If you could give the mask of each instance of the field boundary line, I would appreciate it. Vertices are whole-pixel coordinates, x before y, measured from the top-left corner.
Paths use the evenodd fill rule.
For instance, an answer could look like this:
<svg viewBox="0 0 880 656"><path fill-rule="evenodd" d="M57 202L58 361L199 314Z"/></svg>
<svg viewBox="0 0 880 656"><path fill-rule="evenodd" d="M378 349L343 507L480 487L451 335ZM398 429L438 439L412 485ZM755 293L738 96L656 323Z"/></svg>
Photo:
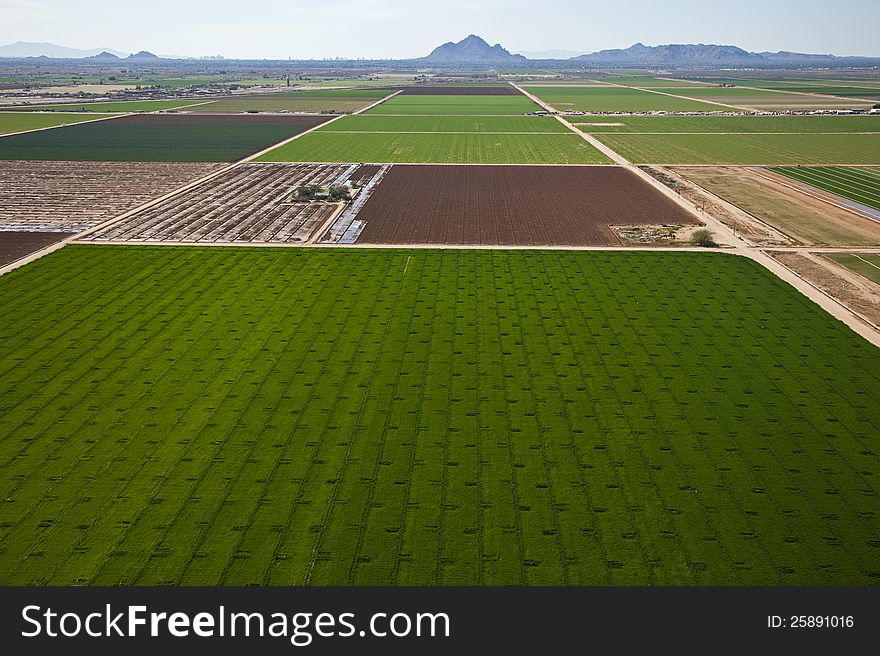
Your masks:
<svg viewBox="0 0 880 656"><path fill-rule="evenodd" d="M28 130L24 130L12 133L0 134L0 138L8 137L35 132L86 124L91 123L116 119L127 116L130 114L120 113L101 117L78 122L61 124ZM27 112L1 112L4 113L12 113L16 114L29 113Z"/></svg>
<svg viewBox="0 0 880 656"><path fill-rule="evenodd" d="M741 208L689 178L684 174L672 167L665 167L653 165L667 175L671 174L679 177L688 183L696 187L703 193L720 204L723 208L736 215L741 215L740 219L744 222L751 220L772 233L777 233L782 237L791 242L791 246L804 245L792 236L780 229L765 222L760 218ZM737 230L734 228L734 235ZM749 241L743 238L744 241Z"/></svg>
<svg viewBox="0 0 880 656"><path fill-rule="evenodd" d="M645 92L654 93L671 97L690 100L696 102L705 103L752 113L756 110L752 108L713 101L705 100L682 95L659 91L655 89L630 86L612 83L608 83L612 86L637 90Z"/></svg>
<svg viewBox="0 0 880 656"><path fill-rule="evenodd" d="M344 202L345 203L337 203L337 208L325 222L321 224L318 229L314 231L307 241L306 239L305 245L310 245L318 243L323 236L347 207L348 203Z"/></svg>
<svg viewBox="0 0 880 656"><path fill-rule="evenodd" d="M399 94L404 90L401 89L378 100L371 104L356 111L352 112L351 116L352 115L359 115L381 104Z"/></svg>
<svg viewBox="0 0 880 656"><path fill-rule="evenodd" d="M827 98L831 99L840 100L851 103L862 104L872 104L877 100L865 100L849 98L829 94L805 92L801 91L763 88L737 85L736 88L740 88L758 91L762 91L777 93L801 95L809 97ZM878 99L880 99L880 93L878 93Z"/></svg>
<svg viewBox="0 0 880 656"><path fill-rule="evenodd" d="M527 250L578 251L608 251L631 252L645 251L656 252L689 252L711 254L733 254L731 248L710 248L691 246L624 245L610 246L592 245L586 246L551 244L459 244L427 243L363 243L345 244L341 243L244 242L217 241L213 242L197 242L145 240L141 241L129 240L103 240L84 242L87 246L142 246L161 247L165 246L198 248L203 247L251 248L346 248L367 249L468 250Z"/></svg>
<svg viewBox="0 0 880 656"><path fill-rule="evenodd" d="M851 213L863 219L877 221L850 207L838 203L827 197L823 197L817 193L813 193L809 190L786 182L786 176L779 174L775 174L784 179L778 180L772 176L765 174L766 167L757 167L754 173L758 176L772 182L779 184L816 200ZM798 180L802 185L806 185L815 189L820 192L834 196L835 194Z"/></svg>
<svg viewBox="0 0 880 656"><path fill-rule="evenodd" d="M866 337L867 340L877 346L880 346L880 327L857 311L847 305L837 298L826 293L818 286L780 261L772 257L770 253L776 251L776 249L768 249L762 252L772 259L792 275L819 292L839 307L844 309L873 329L871 333L872 337ZM833 268L825 265L819 261L820 265L833 272ZM825 258L807 258L814 262ZM856 272L847 271L847 273L855 273L855 275L861 275ZM803 254L806 257L812 254L808 252ZM845 281L847 277L841 276ZM832 315L835 313L828 311Z"/></svg>
<svg viewBox="0 0 880 656"><path fill-rule="evenodd" d="M172 108L155 110L147 113L156 114L166 112L172 112L188 108L209 104L217 100L206 100L194 103Z"/></svg>
<svg viewBox="0 0 880 656"><path fill-rule="evenodd" d="M43 249L36 251L0 268L0 276L36 260L80 239L112 226L119 222L153 206L161 203L247 163L279 146L294 140L324 125L344 117L346 115L338 115L330 120L296 134L284 141L273 145L261 151L234 162L171 191L90 228L72 235Z"/></svg>
<svg viewBox="0 0 880 656"><path fill-rule="evenodd" d="M461 135L510 135L567 136L571 136L564 132L508 132L462 131L393 131L387 130L383 131L369 130L333 130L329 132L336 134L408 134L431 135L446 135L450 134Z"/></svg>
<svg viewBox="0 0 880 656"><path fill-rule="evenodd" d="M870 261L866 260L856 253L849 253L852 255L857 258L857 259L870 266L879 270L880 270L880 266L877 265Z"/></svg>
<svg viewBox="0 0 880 656"><path fill-rule="evenodd" d="M722 241L732 245L732 252L755 261L800 292L875 346L880 347L880 331L870 323L865 323L860 316L853 314L851 310L825 292L796 274L776 260L763 249L755 248L739 237L728 227L709 213L699 209L696 205L681 197L664 184L585 132L578 132L584 139L600 148L607 155L702 221L720 236ZM571 124L561 115L557 114L556 118L571 128ZM522 91L544 106L549 106L534 95Z"/></svg>

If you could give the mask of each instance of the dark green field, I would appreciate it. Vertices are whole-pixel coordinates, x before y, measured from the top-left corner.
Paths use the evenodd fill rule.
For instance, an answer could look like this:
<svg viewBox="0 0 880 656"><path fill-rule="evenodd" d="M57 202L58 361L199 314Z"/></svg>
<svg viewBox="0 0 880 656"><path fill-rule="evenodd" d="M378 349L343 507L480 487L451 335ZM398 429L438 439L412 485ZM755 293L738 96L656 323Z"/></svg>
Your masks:
<svg viewBox="0 0 880 656"><path fill-rule="evenodd" d="M227 162L234 161L270 146L324 121L326 117L158 115L141 115L5 137L0 142L0 160L104 161L181 162Z"/></svg>
<svg viewBox="0 0 880 656"><path fill-rule="evenodd" d="M876 584L880 578L880 387L880 353L754 261L722 254L625 252L255 249L70 246L0 278L0 578L2 584Z"/></svg>
<svg viewBox="0 0 880 656"><path fill-rule="evenodd" d="M157 100L135 101L66 103L60 104L36 104L9 106L1 107L2 111L57 112L104 112L108 113L149 112L174 109L193 106L204 101L197 99L185 99L183 100Z"/></svg>

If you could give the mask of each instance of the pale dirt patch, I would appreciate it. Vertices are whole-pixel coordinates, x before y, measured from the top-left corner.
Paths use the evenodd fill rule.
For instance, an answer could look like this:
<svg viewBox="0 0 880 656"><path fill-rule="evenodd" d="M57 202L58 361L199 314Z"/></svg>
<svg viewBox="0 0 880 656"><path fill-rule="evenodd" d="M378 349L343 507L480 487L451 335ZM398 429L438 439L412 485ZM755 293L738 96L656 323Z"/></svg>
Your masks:
<svg viewBox="0 0 880 656"><path fill-rule="evenodd" d="M826 259L811 253L793 252L770 252L770 255L839 302L857 312L876 325L880 325L880 287L856 274Z"/></svg>
<svg viewBox="0 0 880 656"><path fill-rule="evenodd" d="M799 243L816 246L880 246L880 224L832 204L820 194L810 195L792 188L791 181L768 170L748 167L675 167L672 171L738 207L746 213L773 227Z"/></svg>
<svg viewBox="0 0 880 656"><path fill-rule="evenodd" d="M736 232L736 235L754 245L765 246L779 246L790 245L794 242L784 234L762 223L747 213L706 191L686 178L677 170L660 167L652 167L644 166L643 170L676 191L683 198Z"/></svg>

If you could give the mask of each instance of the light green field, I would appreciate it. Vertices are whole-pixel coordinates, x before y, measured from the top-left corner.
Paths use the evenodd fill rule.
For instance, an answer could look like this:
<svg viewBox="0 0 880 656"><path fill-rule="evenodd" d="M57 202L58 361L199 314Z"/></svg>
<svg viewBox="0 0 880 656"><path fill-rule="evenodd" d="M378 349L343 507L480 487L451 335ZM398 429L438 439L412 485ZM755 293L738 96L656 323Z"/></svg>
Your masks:
<svg viewBox="0 0 880 656"><path fill-rule="evenodd" d="M365 114L418 115L516 115L542 110L539 106L525 96L517 95L473 95L398 95L370 110Z"/></svg>
<svg viewBox="0 0 880 656"><path fill-rule="evenodd" d="M361 109L384 97L390 95L393 91L377 89L329 89L327 90L270 93L234 96L214 100L193 109L193 111L210 113L267 112L336 113L350 113Z"/></svg>
<svg viewBox="0 0 880 656"><path fill-rule="evenodd" d="M65 114L65 115L22 113L18 112L12 113L0 112L0 135L9 134L25 131L78 123L110 116L105 114L81 116Z"/></svg>
<svg viewBox="0 0 880 656"><path fill-rule="evenodd" d="M880 132L880 116L658 116L654 117L640 116L621 116L617 117L593 117L585 124L577 125L577 121L586 119L575 117L572 121L578 128L590 133L606 132L615 133L835 133ZM603 121L608 125L600 125Z"/></svg>
<svg viewBox="0 0 880 656"><path fill-rule="evenodd" d="M877 481L880 476L880 351L751 259L714 253L395 249L223 248L72 246L0 278L0 585L875 585L880 574Z"/></svg>
<svg viewBox="0 0 880 656"><path fill-rule="evenodd" d="M117 102L79 103L71 103L47 105L27 105L0 107L0 111L24 111L85 112L107 113L130 112L150 112L174 109L199 103L204 101L195 99L185 100L166 100Z"/></svg>
<svg viewBox="0 0 880 656"><path fill-rule="evenodd" d="M368 113L360 115L345 117L321 128L321 132L341 131L364 132L467 132L498 133L513 132L538 133L543 132L564 133L571 132L561 123L553 117L527 116L385 116Z"/></svg>
<svg viewBox="0 0 880 656"><path fill-rule="evenodd" d="M795 168L776 168L772 170L789 177L852 200L880 211L880 168L830 167L797 167Z"/></svg>
<svg viewBox="0 0 880 656"><path fill-rule="evenodd" d="M708 83L700 82L690 82L677 79L650 77L596 77L595 80L610 84L616 84L629 87L646 88L687 88L704 86Z"/></svg>
<svg viewBox="0 0 880 656"><path fill-rule="evenodd" d="M813 107L818 108L838 108L871 106L866 101L855 99L851 101L824 97L745 88L739 87L728 88L712 87L695 87L687 90L675 91L677 93L698 99L710 100L715 102L737 106L761 108L783 108L787 107L804 109Z"/></svg>
<svg viewBox="0 0 880 656"><path fill-rule="evenodd" d="M880 134L658 134L602 134L595 134L598 139L632 162L643 164L713 164L768 165L880 164Z"/></svg>
<svg viewBox="0 0 880 656"><path fill-rule="evenodd" d="M835 253L827 253L823 255L831 260L848 268L879 285L880 285L880 254L872 253L855 253L851 254Z"/></svg>
<svg viewBox="0 0 880 656"><path fill-rule="evenodd" d="M589 164L610 163L607 158L576 134L511 134L507 135L467 134L406 134L337 133L316 131L277 148L257 159L266 162L359 162L382 163L507 164Z"/></svg>
<svg viewBox="0 0 880 656"><path fill-rule="evenodd" d="M618 87L557 87L524 85L527 90L560 111L609 112L670 111L717 111L719 106L641 90Z"/></svg>

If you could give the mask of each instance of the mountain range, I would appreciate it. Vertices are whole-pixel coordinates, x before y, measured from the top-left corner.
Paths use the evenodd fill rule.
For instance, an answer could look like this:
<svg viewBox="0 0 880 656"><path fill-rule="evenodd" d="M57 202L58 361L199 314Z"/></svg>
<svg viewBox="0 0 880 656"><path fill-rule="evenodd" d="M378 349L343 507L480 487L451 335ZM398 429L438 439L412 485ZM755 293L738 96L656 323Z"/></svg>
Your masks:
<svg viewBox="0 0 880 656"><path fill-rule="evenodd" d="M798 53L789 51L769 52L750 52L736 46L708 44L674 44L651 46L637 43L625 49L611 49L573 56L570 51L554 50L524 54L513 54L499 44L491 45L478 36L472 34L457 42L449 42L437 47L425 57L402 61L441 68L453 66L534 66L559 64L590 67L631 68L765 68L803 66L867 66L880 65L880 57L841 57L829 54ZM18 42L0 47L0 58L45 57L63 59L80 59L98 62L150 62L161 58L144 50L132 55L107 48L83 50L47 43Z"/></svg>
<svg viewBox="0 0 880 656"><path fill-rule="evenodd" d="M40 43L32 43L19 41L11 44L0 46L0 57L11 58L44 57L63 59L77 59L97 56L105 52L120 58L126 57L130 54L108 48L80 49L62 46L46 42Z"/></svg>
<svg viewBox="0 0 880 656"><path fill-rule="evenodd" d="M548 56L545 61L561 61L587 66L646 68L669 67L762 67L800 65L842 65L852 63L874 63L879 58L854 57L839 57L828 54L812 54L783 51L754 53L735 46L707 44L675 44L652 46L637 43L628 48L604 50L563 59ZM532 61L520 54L512 54L498 44L491 46L477 35L470 35L457 43L446 43L417 61L434 64L510 64L514 65Z"/></svg>

